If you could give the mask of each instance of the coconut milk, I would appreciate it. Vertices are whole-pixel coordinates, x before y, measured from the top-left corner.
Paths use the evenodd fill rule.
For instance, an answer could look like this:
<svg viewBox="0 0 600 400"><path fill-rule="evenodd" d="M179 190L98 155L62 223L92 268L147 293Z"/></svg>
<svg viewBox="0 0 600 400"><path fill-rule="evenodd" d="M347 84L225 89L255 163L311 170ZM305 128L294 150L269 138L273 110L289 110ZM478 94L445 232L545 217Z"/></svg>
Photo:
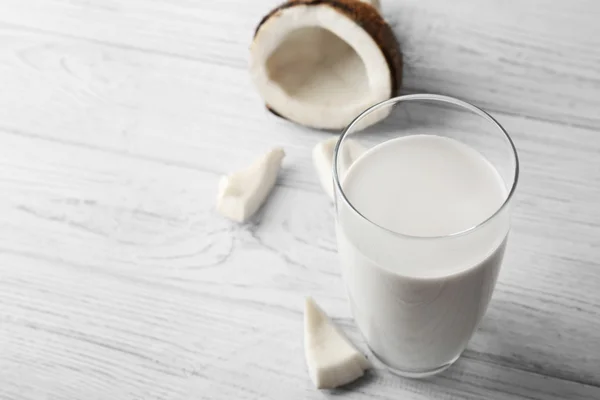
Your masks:
<svg viewBox="0 0 600 400"><path fill-rule="evenodd" d="M494 167L477 151L455 140L432 135L415 135L390 140L371 149L361 156L341 179L344 192L354 210L337 195L337 238L343 273L354 317L370 348L384 363L402 373L418 376L436 372L450 365L463 351L476 328L490 300L503 256L509 225L508 211L504 209L481 225L501 207L507 195L506 186Z"/></svg>

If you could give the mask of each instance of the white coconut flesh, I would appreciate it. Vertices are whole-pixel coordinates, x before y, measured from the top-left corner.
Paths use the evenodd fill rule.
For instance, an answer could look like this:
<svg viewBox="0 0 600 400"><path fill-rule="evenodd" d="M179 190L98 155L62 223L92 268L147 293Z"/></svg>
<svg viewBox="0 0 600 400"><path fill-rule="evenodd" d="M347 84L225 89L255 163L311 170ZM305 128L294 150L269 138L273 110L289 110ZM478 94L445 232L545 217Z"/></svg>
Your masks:
<svg viewBox="0 0 600 400"><path fill-rule="evenodd" d="M385 57L379 46L369 34L350 18L326 4L313 5L298 5L280 10L263 23L256 35L251 50L251 62L250 67L253 80L267 105L280 115L303 125L326 129L340 129L346 126L359 114L372 105L390 98L392 91L392 74ZM387 114L380 114L382 119Z"/></svg>

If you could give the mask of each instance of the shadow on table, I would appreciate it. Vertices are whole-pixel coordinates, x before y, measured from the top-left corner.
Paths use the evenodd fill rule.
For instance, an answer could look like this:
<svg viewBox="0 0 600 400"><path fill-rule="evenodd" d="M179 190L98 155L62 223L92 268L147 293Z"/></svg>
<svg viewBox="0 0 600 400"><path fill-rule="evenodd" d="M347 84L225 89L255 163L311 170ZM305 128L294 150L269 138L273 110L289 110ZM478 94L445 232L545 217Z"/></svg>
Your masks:
<svg viewBox="0 0 600 400"><path fill-rule="evenodd" d="M584 351L586 338L568 335L571 328L569 321L562 320L546 314L531 316L532 310L525 312L520 305L501 300L490 309L466 350L454 366L440 374L427 380L435 384L447 383L452 380L456 386L466 380L479 380L492 389L499 392L538 399L579 399L600 398L600 369L595 369L590 365L600 349L600 342L593 351L593 346L589 346L592 353Z"/></svg>

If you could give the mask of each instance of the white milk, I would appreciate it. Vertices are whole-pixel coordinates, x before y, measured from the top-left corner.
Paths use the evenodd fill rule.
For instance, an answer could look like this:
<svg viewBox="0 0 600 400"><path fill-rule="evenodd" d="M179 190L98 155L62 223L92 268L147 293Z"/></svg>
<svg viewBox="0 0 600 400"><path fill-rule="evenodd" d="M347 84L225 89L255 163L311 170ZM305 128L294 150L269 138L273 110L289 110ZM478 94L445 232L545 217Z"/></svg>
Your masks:
<svg viewBox="0 0 600 400"><path fill-rule="evenodd" d="M374 353L389 366L409 375L427 374L447 367L460 355L477 326L490 300L503 256L510 218L506 209L478 228L466 233L440 238L432 238L464 231L483 222L501 207L507 195L505 184L493 166L477 151L455 140L432 135L416 135L395 139L376 146L361 156L341 179L343 189L349 201L366 219L357 214L338 195L337 204L337 234L343 274L356 322Z"/></svg>

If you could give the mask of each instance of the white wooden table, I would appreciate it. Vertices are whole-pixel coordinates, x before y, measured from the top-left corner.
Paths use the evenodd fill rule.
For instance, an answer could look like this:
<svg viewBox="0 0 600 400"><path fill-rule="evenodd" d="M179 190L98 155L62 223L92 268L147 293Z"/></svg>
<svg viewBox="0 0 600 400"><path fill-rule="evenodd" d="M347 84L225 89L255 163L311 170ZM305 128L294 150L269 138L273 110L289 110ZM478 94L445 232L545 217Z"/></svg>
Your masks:
<svg viewBox="0 0 600 400"><path fill-rule="evenodd" d="M490 308L464 356L449 371L426 381L401 379L380 368L352 387L334 392L317 392L307 377L302 344L303 296L313 295L363 350L365 346L349 314L338 266L330 203L319 187L310 159L311 146L331 134L300 128L267 114L251 83L246 68L253 27L277 0L1 0L0 5L0 399L294 399L345 398L416 399L600 399L600 119L600 5L597 1L383 0L385 15L399 36L406 59L405 92L434 92L456 96L488 108L512 134L521 154L522 178L515 204L514 225L507 256ZM213 211L218 176L243 166L274 145L282 145L288 154L283 172L267 208L246 225L231 224Z"/></svg>

